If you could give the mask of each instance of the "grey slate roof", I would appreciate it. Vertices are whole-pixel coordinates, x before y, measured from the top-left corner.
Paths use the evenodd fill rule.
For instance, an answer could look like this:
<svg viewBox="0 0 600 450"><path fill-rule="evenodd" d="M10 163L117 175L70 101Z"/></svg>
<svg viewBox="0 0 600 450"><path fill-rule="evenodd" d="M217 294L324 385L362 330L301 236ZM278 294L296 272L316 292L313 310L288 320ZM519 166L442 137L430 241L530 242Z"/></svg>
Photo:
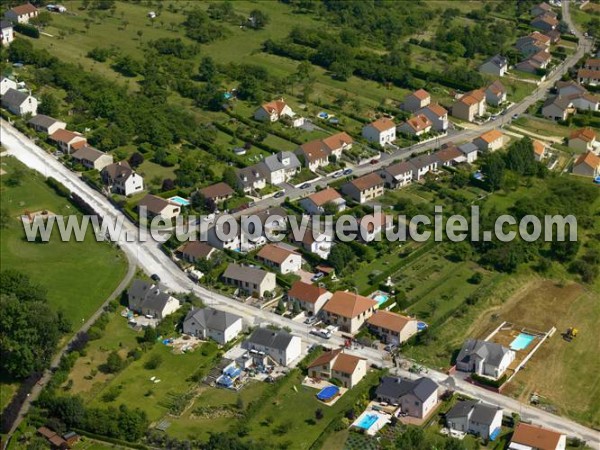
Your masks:
<svg viewBox="0 0 600 450"><path fill-rule="evenodd" d="M30 119L28 122L29 124L42 127L47 128L51 126L55 123L60 121L49 116L41 114L38 114Z"/></svg>
<svg viewBox="0 0 600 450"><path fill-rule="evenodd" d="M159 284L155 284L139 279L135 279L128 291L129 303L130 309L138 310L144 308L158 311L162 310L169 300L170 296L166 291L165 287ZM136 299L134 303L132 303L134 296Z"/></svg>
<svg viewBox="0 0 600 450"><path fill-rule="evenodd" d="M193 309L189 311L185 319L186 323L190 319L194 319L199 325L206 329L210 329L224 332L232 325L236 322L241 319L241 317L227 312L208 307L201 309Z"/></svg>
<svg viewBox="0 0 600 450"><path fill-rule="evenodd" d="M489 405L479 403L475 405L471 418L472 421L477 422L481 424L491 425L499 409L500 408Z"/></svg>
<svg viewBox="0 0 600 450"><path fill-rule="evenodd" d="M550 97L544 102L543 107L544 108L545 108L551 105L555 105L562 110L566 110L571 104L571 100L567 97L557 96L555 97Z"/></svg>
<svg viewBox="0 0 600 450"><path fill-rule="evenodd" d="M261 283L269 272L257 268L239 265L240 264L231 263L224 272L223 277L250 283L259 284Z"/></svg>
<svg viewBox="0 0 600 450"><path fill-rule="evenodd" d="M408 172L411 172L415 169L412 163L408 161L403 161L405 162L401 162L387 166L384 170L392 176L395 177L399 175L402 175Z"/></svg>
<svg viewBox="0 0 600 450"><path fill-rule="evenodd" d="M73 159L78 159L85 160L93 162L97 160L103 156L107 154L93 147L86 145L72 154Z"/></svg>
<svg viewBox="0 0 600 450"><path fill-rule="evenodd" d="M247 342L260 346L281 350L286 350L294 336L282 330L272 330L265 328L257 328L248 339Z"/></svg>
<svg viewBox="0 0 600 450"><path fill-rule="evenodd" d="M478 147L476 145L471 142L457 146L459 150L466 155L478 151Z"/></svg>
<svg viewBox="0 0 600 450"><path fill-rule="evenodd" d="M2 97L2 105L9 107L17 107L26 101L29 96L28 93L21 92L10 87Z"/></svg>
<svg viewBox="0 0 600 450"><path fill-rule="evenodd" d="M491 63L500 68L506 66L508 63L508 59L498 54L488 60L484 63Z"/></svg>
<svg viewBox="0 0 600 450"><path fill-rule="evenodd" d="M446 414L446 419L453 419L465 417L469 417L468 416L470 412L476 404L476 402L471 400L466 400L456 403Z"/></svg>
<svg viewBox="0 0 600 450"><path fill-rule="evenodd" d="M4 29L13 28L13 24L9 21L1 20L0 23L0 29Z"/></svg>
<svg viewBox="0 0 600 450"><path fill-rule="evenodd" d="M396 377L383 377L381 382L376 391L377 395L386 397L399 398L410 393L416 396L422 402L426 401L438 388L438 386L435 382L428 378L424 377L414 380L401 379Z"/></svg>
<svg viewBox="0 0 600 450"><path fill-rule="evenodd" d="M470 339L465 342L457 358L457 362L462 362L467 363L474 355L481 359L485 360L486 364L490 364L494 366L498 366L506 354L511 351L507 348L499 344L480 340L474 340Z"/></svg>
<svg viewBox="0 0 600 450"><path fill-rule="evenodd" d="M264 164L270 173L284 169L300 168L301 165L297 157L293 152L288 151L284 151L276 154L267 156L263 161ZM284 165L282 161L285 159L289 159L290 160L288 165Z"/></svg>
<svg viewBox="0 0 600 450"><path fill-rule="evenodd" d="M437 162L438 161L435 155L433 154L429 154L427 155L423 155L412 158L408 161L417 169L420 169L427 166Z"/></svg>

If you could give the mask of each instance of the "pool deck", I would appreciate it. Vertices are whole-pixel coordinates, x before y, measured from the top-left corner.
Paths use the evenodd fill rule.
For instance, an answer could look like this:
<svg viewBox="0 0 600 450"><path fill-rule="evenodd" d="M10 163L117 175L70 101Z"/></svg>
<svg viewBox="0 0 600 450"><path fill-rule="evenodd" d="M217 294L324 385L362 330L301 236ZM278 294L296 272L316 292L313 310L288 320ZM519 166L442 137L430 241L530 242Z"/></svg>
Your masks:
<svg viewBox="0 0 600 450"><path fill-rule="evenodd" d="M366 431L365 429L365 433L371 436L375 436L383 427L391 421L392 414L386 413L372 409L373 404L379 404L376 402L370 402L366 409L362 412L352 424L351 427L362 428L358 427L358 423L362 420L364 416L369 415L377 415L378 417L377 421L372 424Z"/></svg>
<svg viewBox="0 0 600 450"><path fill-rule="evenodd" d="M306 376L301 384L304 386L316 389L315 395L315 399L322 404L328 406L332 406L346 393L348 389L343 387L339 387L339 395L334 398L330 401L326 402L317 399L316 394L324 388L334 385L327 380L323 379L316 379Z"/></svg>

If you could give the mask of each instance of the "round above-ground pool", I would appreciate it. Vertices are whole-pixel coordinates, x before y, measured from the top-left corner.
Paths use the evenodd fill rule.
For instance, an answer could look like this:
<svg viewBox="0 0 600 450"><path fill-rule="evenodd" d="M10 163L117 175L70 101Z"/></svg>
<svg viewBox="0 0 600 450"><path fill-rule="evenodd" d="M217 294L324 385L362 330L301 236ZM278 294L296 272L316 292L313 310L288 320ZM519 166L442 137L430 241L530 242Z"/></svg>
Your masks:
<svg viewBox="0 0 600 450"><path fill-rule="evenodd" d="M339 387L335 386L329 386L324 388L317 394L317 398L322 401L328 401L335 397L339 392Z"/></svg>
<svg viewBox="0 0 600 450"><path fill-rule="evenodd" d="M417 324L417 330L419 331L423 331L428 328L428 325L425 323L421 321L418 321Z"/></svg>

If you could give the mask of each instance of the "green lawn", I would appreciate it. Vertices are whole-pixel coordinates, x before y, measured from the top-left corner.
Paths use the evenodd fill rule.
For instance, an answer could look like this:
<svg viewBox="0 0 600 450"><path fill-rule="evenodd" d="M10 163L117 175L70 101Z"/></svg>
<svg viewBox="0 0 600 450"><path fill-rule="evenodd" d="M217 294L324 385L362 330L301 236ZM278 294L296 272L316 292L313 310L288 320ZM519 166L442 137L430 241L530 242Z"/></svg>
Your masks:
<svg viewBox="0 0 600 450"><path fill-rule="evenodd" d="M3 269L12 268L28 274L32 280L45 286L48 291L48 300L54 308L63 309L75 328L101 305L116 287L126 272L126 260L118 250L107 243L96 242L92 230L87 235L83 242L61 242L57 233L53 234L51 241L47 243L33 243L26 240L22 224L19 218L25 211L33 212L43 210L48 210L58 214L70 215L76 212L73 205L65 199L56 195L52 189L46 185L43 177L27 169L14 158L2 158L2 168L8 173L2 177L2 208L6 208L10 215L9 227L2 231L0 262ZM7 186L5 179L17 168L25 170L21 186Z"/></svg>

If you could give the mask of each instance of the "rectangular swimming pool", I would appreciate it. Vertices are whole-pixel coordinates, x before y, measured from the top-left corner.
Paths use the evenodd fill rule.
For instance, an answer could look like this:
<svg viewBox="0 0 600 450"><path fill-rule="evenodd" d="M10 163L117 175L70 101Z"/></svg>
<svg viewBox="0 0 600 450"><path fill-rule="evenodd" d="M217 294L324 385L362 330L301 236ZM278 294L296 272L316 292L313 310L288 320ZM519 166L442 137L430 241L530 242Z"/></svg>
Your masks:
<svg viewBox="0 0 600 450"><path fill-rule="evenodd" d="M188 206L191 204L189 200L179 196L174 196L170 198L169 199L169 200L180 205L181 206Z"/></svg>
<svg viewBox="0 0 600 450"><path fill-rule="evenodd" d="M365 414L363 418L355 425L359 428L361 428L367 430L376 422L377 422L379 416L375 414Z"/></svg>
<svg viewBox="0 0 600 450"><path fill-rule="evenodd" d="M535 336L530 334L525 333L521 333L511 342L510 347L511 349L517 351L523 350L527 348L535 338Z"/></svg>

